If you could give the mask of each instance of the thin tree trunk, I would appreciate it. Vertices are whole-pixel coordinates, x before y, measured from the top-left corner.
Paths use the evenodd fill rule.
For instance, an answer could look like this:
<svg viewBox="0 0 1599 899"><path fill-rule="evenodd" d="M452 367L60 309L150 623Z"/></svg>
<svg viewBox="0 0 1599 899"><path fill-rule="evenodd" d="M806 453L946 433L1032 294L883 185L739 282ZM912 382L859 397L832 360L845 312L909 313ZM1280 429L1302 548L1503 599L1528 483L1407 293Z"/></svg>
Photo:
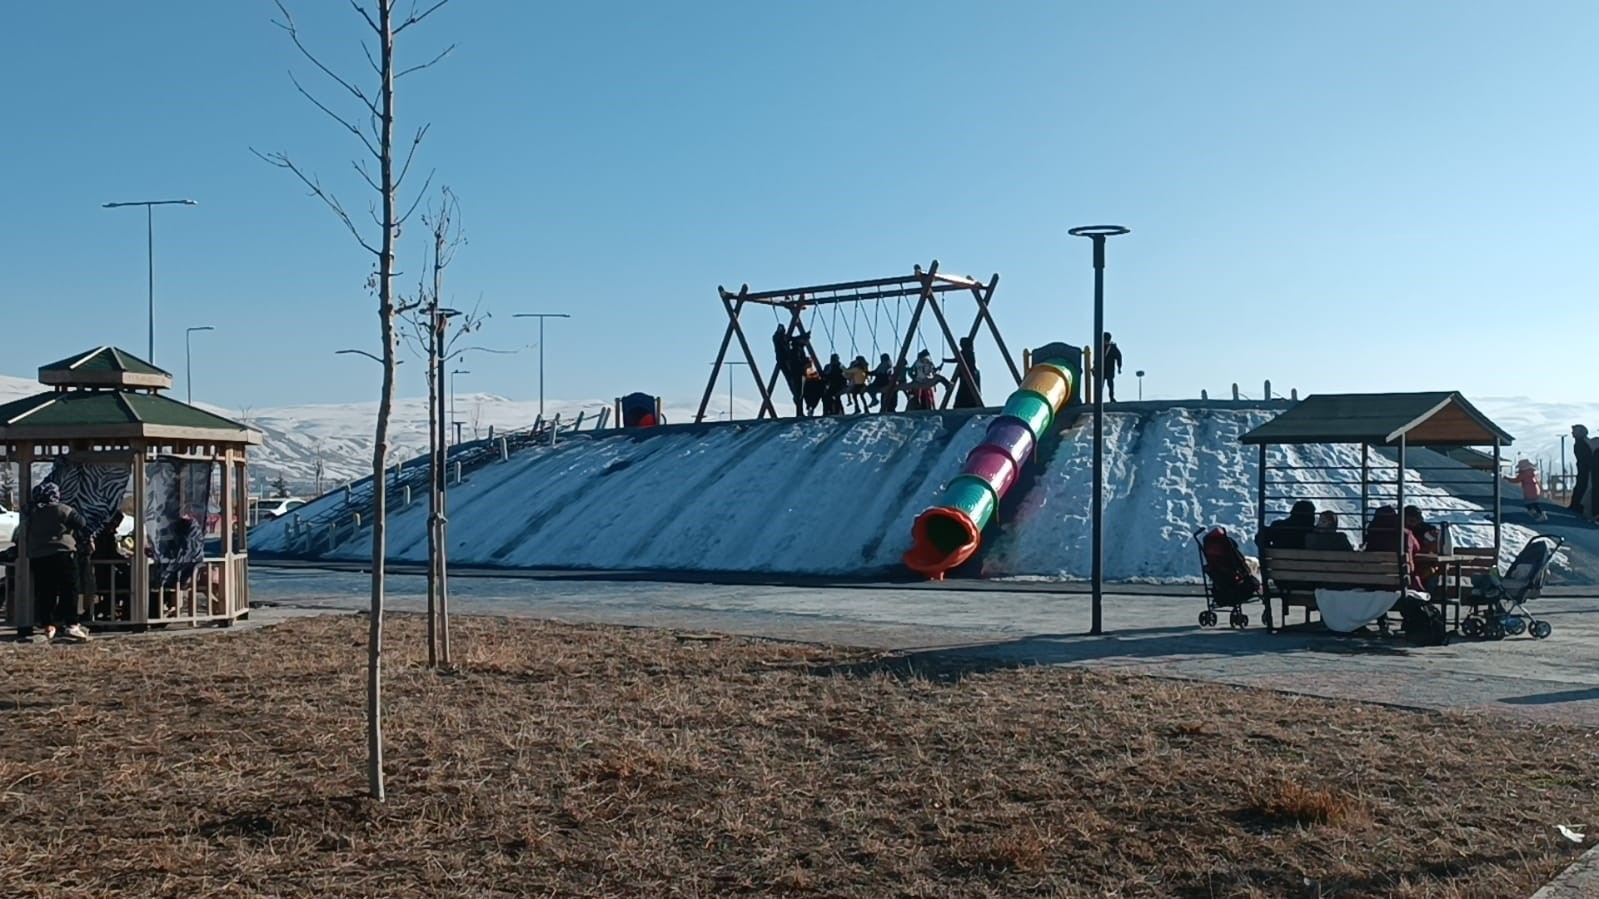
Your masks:
<svg viewBox="0 0 1599 899"><path fill-rule="evenodd" d="M368 673L368 767L369 795L380 802L385 799L382 726L382 647L385 588L387 494L386 471L389 423L395 396L396 347L395 314L392 291L396 216L393 159L394 88L392 9L389 0L378 0L381 76L380 167L383 233L379 263L379 313L383 358L382 391L378 411L373 459L374 509Z"/></svg>
<svg viewBox="0 0 1599 899"><path fill-rule="evenodd" d="M437 640L437 596L438 578L437 559L439 502L434 486L436 469L439 464L438 447L438 411L435 386L438 375L441 336L439 332L438 297L435 293L428 310L428 383L429 462L428 575L427 622L427 643L428 665L432 669L438 665Z"/></svg>

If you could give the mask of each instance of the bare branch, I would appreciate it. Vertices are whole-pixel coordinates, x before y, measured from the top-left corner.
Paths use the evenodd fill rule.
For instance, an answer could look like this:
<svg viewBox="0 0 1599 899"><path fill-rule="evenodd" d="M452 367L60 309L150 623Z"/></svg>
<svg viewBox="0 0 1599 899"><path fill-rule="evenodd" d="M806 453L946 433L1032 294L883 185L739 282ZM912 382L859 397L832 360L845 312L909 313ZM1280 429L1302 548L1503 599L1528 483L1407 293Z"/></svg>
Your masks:
<svg viewBox="0 0 1599 899"><path fill-rule="evenodd" d="M399 72L394 76L396 80L407 75L430 67L442 60L456 49L457 44L451 44L445 48L432 59L425 63L409 67Z"/></svg>
<svg viewBox="0 0 1599 899"><path fill-rule="evenodd" d="M428 190L435 172L430 170L429 174L417 196L404 214L395 221L396 227L403 225L413 214Z"/></svg>
<svg viewBox="0 0 1599 899"><path fill-rule="evenodd" d="M357 0L350 0L352 8L364 18L375 34L381 35L381 31L377 24L367 12L363 6L361 6Z"/></svg>
<svg viewBox="0 0 1599 899"><path fill-rule="evenodd" d="M494 348L474 345L461 348L441 357L441 361L448 361L455 358L464 353L469 352L481 352L505 355L518 354L520 350L511 350Z"/></svg>
<svg viewBox="0 0 1599 899"><path fill-rule="evenodd" d="M419 14L415 10L415 6L406 20L393 29L393 33L396 37L407 28L422 21L437 10L447 4L450 0L439 0L430 7Z"/></svg>
<svg viewBox="0 0 1599 899"><path fill-rule="evenodd" d="M394 186L397 190L403 183L416 152L426 133L430 127L430 123L426 123L418 129L408 150L406 158L399 172L394 181Z"/></svg>
<svg viewBox="0 0 1599 899"><path fill-rule="evenodd" d="M325 113L336 122L356 136L374 157L381 159L380 153L366 135L355 126L341 116L334 112L318 100L299 83L291 71L289 76L297 91L319 109Z"/></svg>
<svg viewBox="0 0 1599 899"><path fill-rule="evenodd" d="M251 148L251 152L269 164L289 171L302 181L314 196L322 200L341 222L343 222L360 246L375 255L379 255L380 251L369 244L362 236L345 210L335 196L324 190L317 179L308 176L283 152L264 153Z"/></svg>
<svg viewBox="0 0 1599 899"><path fill-rule="evenodd" d="M375 192L381 193L381 189L367 170L364 161L358 160L352 162L352 165L361 176L368 186L372 188Z"/></svg>
<svg viewBox="0 0 1599 899"><path fill-rule="evenodd" d="M365 105L375 115L380 114L374 102L349 82L335 73L306 48L300 38L292 16L281 0L273 0L285 21L273 23L287 32L300 53L329 78L341 86Z"/></svg>
<svg viewBox="0 0 1599 899"><path fill-rule="evenodd" d="M334 352L337 354L347 354L363 356L384 365L384 359L368 351L357 349L343 349ZM396 364L400 364L401 360L396 360Z"/></svg>
<svg viewBox="0 0 1599 899"><path fill-rule="evenodd" d="M372 55L370 49L365 41L361 41L361 47L368 62L374 73L381 77L382 73L381 68ZM364 10L361 10L364 16Z"/></svg>

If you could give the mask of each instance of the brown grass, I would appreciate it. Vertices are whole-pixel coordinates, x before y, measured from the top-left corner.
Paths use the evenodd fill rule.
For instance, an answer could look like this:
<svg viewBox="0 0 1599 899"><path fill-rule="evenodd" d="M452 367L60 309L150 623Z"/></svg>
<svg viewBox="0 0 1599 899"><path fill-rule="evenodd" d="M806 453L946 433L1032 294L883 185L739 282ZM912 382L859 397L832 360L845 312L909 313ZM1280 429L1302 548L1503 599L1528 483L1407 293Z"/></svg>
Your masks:
<svg viewBox="0 0 1599 899"><path fill-rule="evenodd" d="M103 640L84 646L0 646L0 895L265 896L666 896L1435 897L1525 897L1573 856L1553 825L1594 823L1599 750L1593 733L1490 718L1425 714L1252 691L1066 669L942 670L916 676L852 651L734 639L678 639L666 632L466 618L455 625L461 670L437 675L421 666L419 621L398 616L389 631L388 804L362 799L364 622L353 618L312 619L224 635Z"/></svg>

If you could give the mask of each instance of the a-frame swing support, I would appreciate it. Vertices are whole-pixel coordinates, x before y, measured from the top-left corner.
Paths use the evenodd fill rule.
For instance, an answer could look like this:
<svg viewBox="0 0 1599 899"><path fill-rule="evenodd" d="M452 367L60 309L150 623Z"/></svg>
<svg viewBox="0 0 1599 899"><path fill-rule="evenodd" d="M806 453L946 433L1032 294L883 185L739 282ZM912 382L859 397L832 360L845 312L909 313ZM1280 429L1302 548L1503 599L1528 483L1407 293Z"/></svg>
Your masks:
<svg viewBox="0 0 1599 899"><path fill-rule="evenodd" d="M757 360L741 324L740 315L749 304L784 308L790 312L788 334L804 333L802 313L808 307L917 297L911 318L901 339L896 364L905 366L925 310L930 310L948 347L954 355L958 377L970 385L979 405L985 405L975 378L967 366L941 300L948 294L970 293L977 308L965 337L975 339L986 324L1015 384L1019 385L1023 375L1004 341L989 308L1000 277L996 273L986 283L964 276L940 274L937 259L925 270L917 264L910 275L769 291L752 292L746 283L735 294L718 285L718 295L729 319L694 421L703 421L735 337L761 399L757 418L779 417L772 397L781 373L774 364L769 378ZM807 348L813 363L820 369L820 360L813 346ZM943 399L946 408L954 392L952 388Z"/></svg>

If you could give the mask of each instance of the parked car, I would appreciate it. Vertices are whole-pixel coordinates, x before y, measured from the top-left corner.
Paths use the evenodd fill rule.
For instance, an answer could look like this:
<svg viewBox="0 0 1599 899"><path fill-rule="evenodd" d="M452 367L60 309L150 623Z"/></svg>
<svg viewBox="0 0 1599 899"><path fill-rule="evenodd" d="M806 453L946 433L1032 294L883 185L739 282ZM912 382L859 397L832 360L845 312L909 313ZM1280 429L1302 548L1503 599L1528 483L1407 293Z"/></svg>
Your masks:
<svg viewBox="0 0 1599 899"><path fill-rule="evenodd" d="M19 524L19 514L15 511L10 510L0 504L0 550L11 543L15 529Z"/></svg>
<svg viewBox="0 0 1599 899"><path fill-rule="evenodd" d="M307 500L297 497L275 497L271 498L252 498L250 502L249 517L252 522L266 521L286 515L306 504Z"/></svg>

